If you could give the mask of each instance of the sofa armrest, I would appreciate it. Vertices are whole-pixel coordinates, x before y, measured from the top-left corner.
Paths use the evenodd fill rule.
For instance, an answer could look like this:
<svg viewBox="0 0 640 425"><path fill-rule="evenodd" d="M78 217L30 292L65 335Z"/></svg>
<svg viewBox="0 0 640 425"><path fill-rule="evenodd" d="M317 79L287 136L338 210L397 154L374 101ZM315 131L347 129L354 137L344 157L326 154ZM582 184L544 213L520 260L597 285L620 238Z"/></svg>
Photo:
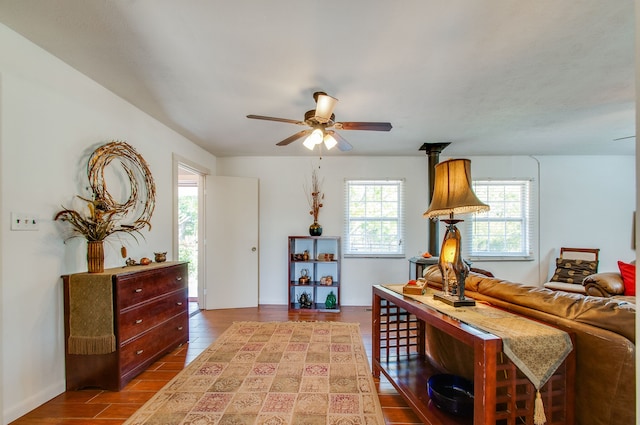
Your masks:
<svg viewBox="0 0 640 425"><path fill-rule="evenodd" d="M621 275L619 273L611 272L603 272L601 273L597 273L586 277L583 281L583 285L588 295L604 297L610 297L616 295L624 295L624 286Z"/></svg>

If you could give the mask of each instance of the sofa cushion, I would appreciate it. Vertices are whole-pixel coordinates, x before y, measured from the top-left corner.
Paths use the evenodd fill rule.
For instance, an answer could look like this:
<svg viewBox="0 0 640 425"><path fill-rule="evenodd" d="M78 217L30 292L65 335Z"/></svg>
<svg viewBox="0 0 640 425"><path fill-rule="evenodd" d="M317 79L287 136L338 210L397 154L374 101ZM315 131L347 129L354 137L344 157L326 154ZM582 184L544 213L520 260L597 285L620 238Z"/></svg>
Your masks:
<svg viewBox="0 0 640 425"><path fill-rule="evenodd" d="M587 294L586 288L582 285L578 285L573 283L571 283L552 281L553 282L548 282L543 285L545 288L558 291L563 291L582 294Z"/></svg>
<svg viewBox="0 0 640 425"><path fill-rule="evenodd" d="M624 286L624 295L635 296L635 287L636 289L635 276L636 268L635 264L628 264L618 260L618 265L623 282Z"/></svg>
<svg viewBox="0 0 640 425"><path fill-rule="evenodd" d="M556 258L556 269L550 281L555 282L563 282L573 284L581 284L585 277L586 277L597 272L598 262L596 261L589 261L577 259L570 259Z"/></svg>
<svg viewBox="0 0 640 425"><path fill-rule="evenodd" d="M616 295L621 295L625 293L625 290L622 277L619 273L611 272L602 272L600 273L593 274L583 279L583 285L589 295L600 296L604 296L606 297Z"/></svg>

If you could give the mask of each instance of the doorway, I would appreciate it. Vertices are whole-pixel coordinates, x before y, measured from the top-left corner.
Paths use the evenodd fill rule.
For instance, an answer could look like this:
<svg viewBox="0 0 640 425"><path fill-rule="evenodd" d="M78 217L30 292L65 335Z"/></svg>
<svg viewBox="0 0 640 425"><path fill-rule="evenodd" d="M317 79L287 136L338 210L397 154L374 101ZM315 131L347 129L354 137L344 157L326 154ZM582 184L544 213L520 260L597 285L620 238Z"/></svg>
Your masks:
<svg viewBox="0 0 640 425"><path fill-rule="evenodd" d="M189 308L190 314L195 314L200 310L206 308L204 297L204 240L204 188L205 176L208 171L179 159L174 161L174 169L176 173L176 193L174 210L176 214L175 225L176 245L174 249L174 257L179 261L188 262L189 282L188 290Z"/></svg>

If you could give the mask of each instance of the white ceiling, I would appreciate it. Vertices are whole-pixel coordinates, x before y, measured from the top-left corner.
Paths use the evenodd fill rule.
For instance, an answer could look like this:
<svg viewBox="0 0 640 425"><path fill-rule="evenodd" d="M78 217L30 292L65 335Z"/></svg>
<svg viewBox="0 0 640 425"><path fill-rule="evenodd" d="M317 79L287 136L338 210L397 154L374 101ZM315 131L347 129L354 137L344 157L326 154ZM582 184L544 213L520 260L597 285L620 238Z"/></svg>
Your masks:
<svg viewBox="0 0 640 425"><path fill-rule="evenodd" d="M217 156L256 155L311 155L299 141L282 148L274 144L302 129L296 125L246 119L247 113L302 120L305 111L316 107L311 94L319 89L340 99L335 111L337 121L390 121L394 127L390 132L340 131L353 146L352 152L331 151L329 155L425 155L417 149L424 143L451 142L445 155L635 154L635 138L616 139L635 135L634 41L635 31L634 0L515 1L511 0L405 0L401 1L361 0L0 0L0 21Z"/></svg>

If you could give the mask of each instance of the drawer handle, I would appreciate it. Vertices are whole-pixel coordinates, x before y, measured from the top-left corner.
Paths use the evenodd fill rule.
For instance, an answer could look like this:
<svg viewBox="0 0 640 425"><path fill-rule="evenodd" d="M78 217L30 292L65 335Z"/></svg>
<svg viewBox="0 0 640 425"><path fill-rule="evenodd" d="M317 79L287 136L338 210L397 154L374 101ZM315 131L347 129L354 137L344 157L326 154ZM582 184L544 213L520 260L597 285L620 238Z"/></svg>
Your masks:
<svg viewBox="0 0 640 425"><path fill-rule="evenodd" d="M182 325L181 327L180 325L177 329L180 331L184 330L183 329Z"/></svg>
<svg viewBox="0 0 640 425"><path fill-rule="evenodd" d="M138 288L134 290L136 291L134 292L138 293L142 292L142 288Z"/></svg>
<svg viewBox="0 0 640 425"><path fill-rule="evenodd" d="M181 281L183 279L181 278L183 277L180 276L176 277L177 282L178 281Z"/></svg>
<svg viewBox="0 0 640 425"><path fill-rule="evenodd" d="M143 322L143 319L139 319L135 321L135 324L139 324Z"/></svg>
<svg viewBox="0 0 640 425"><path fill-rule="evenodd" d="M141 349L141 350L136 351L137 356L138 355L140 355L145 351Z"/></svg>
<svg viewBox="0 0 640 425"><path fill-rule="evenodd" d="M182 302L178 302L177 301L176 305L180 306L184 304Z"/></svg>

